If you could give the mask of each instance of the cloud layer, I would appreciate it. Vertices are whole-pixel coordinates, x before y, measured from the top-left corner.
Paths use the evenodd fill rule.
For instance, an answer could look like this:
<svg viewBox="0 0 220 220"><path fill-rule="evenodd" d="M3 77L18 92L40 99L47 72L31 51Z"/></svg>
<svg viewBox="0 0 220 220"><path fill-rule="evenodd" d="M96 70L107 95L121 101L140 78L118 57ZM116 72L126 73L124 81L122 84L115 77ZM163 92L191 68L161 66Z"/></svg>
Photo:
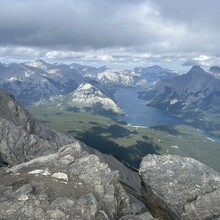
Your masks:
<svg viewBox="0 0 220 220"><path fill-rule="evenodd" d="M13 0L1 1L0 14L0 56L16 56L20 53L21 56L39 56L52 59L54 57L84 57L94 55L98 58L109 60L119 57L124 58L128 57L148 59L162 57L167 60L174 58L185 59L193 59L202 55L215 58L218 62L220 47L220 30L219 25L220 15L219 11L220 5L220 0L197 0L193 1L189 0L120 0Z"/></svg>

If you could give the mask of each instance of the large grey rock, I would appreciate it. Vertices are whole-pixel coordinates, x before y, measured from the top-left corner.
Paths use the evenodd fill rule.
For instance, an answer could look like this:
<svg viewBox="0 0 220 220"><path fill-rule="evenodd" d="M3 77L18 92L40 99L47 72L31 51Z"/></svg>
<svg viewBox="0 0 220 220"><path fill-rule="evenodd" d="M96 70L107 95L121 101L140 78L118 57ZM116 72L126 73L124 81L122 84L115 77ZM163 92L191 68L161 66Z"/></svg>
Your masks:
<svg viewBox="0 0 220 220"><path fill-rule="evenodd" d="M74 143L63 147L56 153L45 156L39 157L28 162L17 165L1 173L0 188L0 218L3 219L76 219L117 219L124 215L128 215L131 211L129 199L124 190L119 182L119 176L117 171L111 171L107 164L100 162L99 158L95 155L91 155L83 149L79 143Z"/></svg>
<svg viewBox="0 0 220 220"><path fill-rule="evenodd" d="M148 155L143 160L140 167L140 174L143 180L143 190L142 190L145 201L154 216L160 219L184 219L184 220L220 219L220 174L203 164L191 158L167 155L167 156Z"/></svg>
<svg viewBox="0 0 220 220"><path fill-rule="evenodd" d="M61 146L77 141L72 137L67 137L67 136L54 131L42 125L27 111L18 104L11 95L6 93L0 88L0 149L1 161L7 162L10 166L23 162L27 161L35 157L45 155L56 152Z"/></svg>

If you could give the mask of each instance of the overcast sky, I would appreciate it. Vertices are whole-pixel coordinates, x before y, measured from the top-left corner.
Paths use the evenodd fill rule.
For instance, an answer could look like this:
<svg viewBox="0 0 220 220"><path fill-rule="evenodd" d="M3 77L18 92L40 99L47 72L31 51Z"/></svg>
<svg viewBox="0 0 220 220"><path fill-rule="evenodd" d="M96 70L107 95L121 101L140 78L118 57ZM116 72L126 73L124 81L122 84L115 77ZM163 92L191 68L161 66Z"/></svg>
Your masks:
<svg viewBox="0 0 220 220"><path fill-rule="evenodd" d="M65 61L72 62L114 65L140 66L156 64L160 64L164 66L189 66L195 64L208 65L220 65L220 1L218 0L0 0L0 60L7 61L42 58L51 61Z"/></svg>

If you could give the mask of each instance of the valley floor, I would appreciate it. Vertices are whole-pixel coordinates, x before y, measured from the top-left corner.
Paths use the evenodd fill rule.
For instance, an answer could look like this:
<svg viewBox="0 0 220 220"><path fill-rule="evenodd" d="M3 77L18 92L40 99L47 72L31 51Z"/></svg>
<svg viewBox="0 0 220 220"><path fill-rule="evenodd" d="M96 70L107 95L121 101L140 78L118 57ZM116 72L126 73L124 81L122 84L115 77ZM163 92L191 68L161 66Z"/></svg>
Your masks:
<svg viewBox="0 0 220 220"><path fill-rule="evenodd" d="M38 107L38 108L31 106L27 108L34 116L49 127L61 132L72 135L76 138L84 142L88 145L97 149L104 153L112 154L117 158L133 167L138 168L141 160L146 154L171 154L192 157L210 166L216 170L220 171L219 156L218 158L220 142L216 139L205 136L201 130L186 125L158 126L149 128L134 126L129 126L125 123L114 120L103 116L97 115L87 112L73 112L65 111L59 112L55 110L48 110Z"/></svg>

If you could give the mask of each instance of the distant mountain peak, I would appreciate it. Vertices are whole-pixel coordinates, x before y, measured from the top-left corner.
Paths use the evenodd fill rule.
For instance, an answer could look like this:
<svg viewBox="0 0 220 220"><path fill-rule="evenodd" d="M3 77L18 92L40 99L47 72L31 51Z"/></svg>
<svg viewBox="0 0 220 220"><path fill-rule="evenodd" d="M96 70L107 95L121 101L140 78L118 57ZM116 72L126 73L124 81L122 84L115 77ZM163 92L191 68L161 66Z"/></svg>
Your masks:
<svg viewBox="0 0 220 220"><path fill-rule="evenodd" d="M108 67L105 65L101 66L96 69L100 71L104 71L108 70Z"/></svg>
<svg viewBox="0 0 220 220"><path fill-rule="evenodd" d="M220 67L216 66L212 66L213 67L210 67L209 71L212 73L214 73L217 74L215 73L219 74L220 72Z"/></svg>
<svg viewBox="0 0 220 220"><path fill-rule="evenodd" d="M87 82L85 83L83 83L79 85L78 89L85 90L89 90L93 88L96 88L98 90L96 87L91 84Z"/></svg>
<svg viewBox="0 0 220 220"><path fill-rule="evenodd" d="M164 69L160 66L158 65L154 65L149 67L149 68L160 69Z"/></svg>
<svg viewBox="0 0 220 220"><path fill-rule="evenodd" d="M207 74L207 72L202 68L198 65L194 65L187 74L191 75L190 74L196 75L194 74Z"/></svg>
<svg viewBox="0 0 220 220"><path fill-rule="evenodd" d="M36 68L47 69L48 66L50 66L50 64L41 59L38 59L34 61L26 64L29 66L31 66Z"/></svg>

